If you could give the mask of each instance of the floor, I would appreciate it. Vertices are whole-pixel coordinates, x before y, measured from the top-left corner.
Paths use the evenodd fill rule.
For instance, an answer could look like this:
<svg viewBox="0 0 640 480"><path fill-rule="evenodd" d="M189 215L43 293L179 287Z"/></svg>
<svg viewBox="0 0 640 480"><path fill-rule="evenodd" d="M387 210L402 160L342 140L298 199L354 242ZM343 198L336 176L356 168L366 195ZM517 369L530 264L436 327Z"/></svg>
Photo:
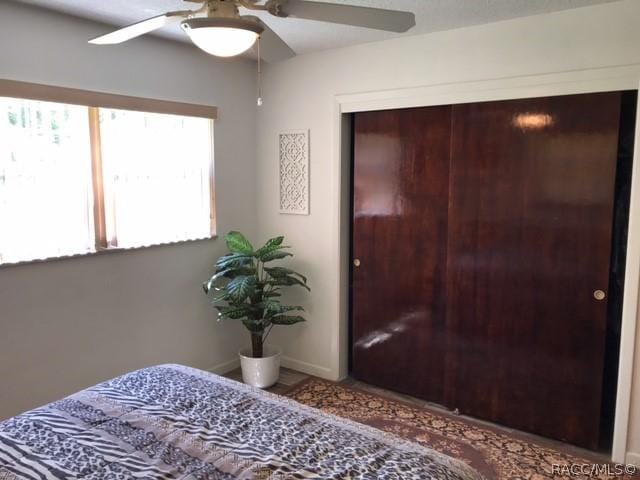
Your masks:
<svg viewBox="0 0 640 480"><path fill-rule="evenodd" d="M285 394L290 389L310 377L309 375L282 367L280 373L278 383L271 387L266 389L269 392L281 395ZM226 377L237 381L242 382L241 368L238 368L224 375Z"/></svg>
<svg viewBox="0 0 640 480"><path fill-rule="evenodd" d="M531 441L560 450L568 454L595 459L604 463L609 462L609 457L607 454L590 451L579 447L546 438L533 434L517 430L487 421L482 420L464 415L460 415L461 418L474 423L480 426L487 426L501 431L507 434L517 434L520 436L529 437ZM450 414L452 413L458 415L458 412L450 410L440 405L425 401L417 398L376 387L350 378L340 382L359 389L386 397L391 399L398 400L412 404L416 406Z"/></svg>
<svg viewBox="0 0 640 480"><path fill-rule="evenodd" d="M604 463L609 461L608 455L585 450L581 448L516 430L489 422L461 415L462 419L475 423L480 426L487 426L501 431L506 434L517 434L521 436L529 437L531 441L557 449L567 454L590 458L595 461L599 461ZM402 401L421 408L427 408L449 414L458 412L453 412L439 405L410 396L370 385L352 378L348 378L339 383L394 400ZM265 390L274 393L283 395L305 380L310 379L309 375L287 368L281 368L280 377L277 384ZM226 377L242 382L242 376L240 368L225 374Z"/></svg>

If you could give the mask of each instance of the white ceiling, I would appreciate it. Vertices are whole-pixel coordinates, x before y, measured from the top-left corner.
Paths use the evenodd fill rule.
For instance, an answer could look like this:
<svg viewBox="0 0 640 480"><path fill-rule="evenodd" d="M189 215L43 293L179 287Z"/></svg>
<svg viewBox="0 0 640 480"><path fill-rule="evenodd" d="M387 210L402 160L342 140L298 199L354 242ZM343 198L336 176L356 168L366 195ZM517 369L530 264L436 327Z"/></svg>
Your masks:
<svg viewBox="0 0 640 480"><path fill-rule="evenodd" d="M416 14L416 26L404 35L413 35L489 23L521 17L617 1L613 0L322 0L331 3L338 3L410 11ZM399 36L396 34L356 27L352 27L307 20L277 18L261 12L252 14L259 16L299 54L333 48L382 40ZM196 8L198 4L175 0L16 0L24 3L46 8L120 27L167 11ZM179 27L170 27L158 33L164 37L186 41L185 35Z"/></svg>

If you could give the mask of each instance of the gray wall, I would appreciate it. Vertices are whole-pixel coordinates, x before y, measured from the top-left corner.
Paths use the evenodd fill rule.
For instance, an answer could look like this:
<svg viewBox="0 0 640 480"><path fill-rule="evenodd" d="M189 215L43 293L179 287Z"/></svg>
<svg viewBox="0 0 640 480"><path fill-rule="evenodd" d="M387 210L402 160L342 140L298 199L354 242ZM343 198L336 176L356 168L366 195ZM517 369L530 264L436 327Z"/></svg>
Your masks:
<svg viewBox="0 0 640 480"><path fill-rule="evenodd" d="M226 368L233 362L245 336L239 325L216 323L214 313L200 287L224 246L220 239L15 266L0 266L0 418L7 417L126 371L161 362L178 362L205 369ZM255 235L255 64L244 60L218 61L190 46L149 37L135 40L121 46L105 47L87 45L86 40L105 31L105 26L0 0L0 78L219 106L219 118L215 125L215 155L218 231L222 233L233 228Z"/></svg>

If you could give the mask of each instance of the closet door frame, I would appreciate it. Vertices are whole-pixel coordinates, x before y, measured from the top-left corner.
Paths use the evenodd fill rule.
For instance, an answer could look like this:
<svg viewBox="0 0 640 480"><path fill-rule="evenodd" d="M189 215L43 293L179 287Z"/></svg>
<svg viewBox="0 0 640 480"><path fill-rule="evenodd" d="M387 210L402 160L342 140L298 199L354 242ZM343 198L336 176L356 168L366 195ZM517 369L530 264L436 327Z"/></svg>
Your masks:
<svg viewBox="0 0 640 480"><path fill-rule="evenodd" d="M334 294L338 299L330 328L333 333L331 374L337 379L348 376L349 342L349 323L350 213L351 113L375 110L394 109L489 101L626 90L640 90L640 65L625 66L471 82L450 83L423 87L341 95L334 96L332 122L333 162L330 190L334 192L332 208L333 217L331 237L336 248L334 267L336 281ZM635 139L625 280L615 422L611 458L613 462L635 461L640 463L640 458L626 459L633 375L640 373L633 370L640 289L640 101Z"/></svg>

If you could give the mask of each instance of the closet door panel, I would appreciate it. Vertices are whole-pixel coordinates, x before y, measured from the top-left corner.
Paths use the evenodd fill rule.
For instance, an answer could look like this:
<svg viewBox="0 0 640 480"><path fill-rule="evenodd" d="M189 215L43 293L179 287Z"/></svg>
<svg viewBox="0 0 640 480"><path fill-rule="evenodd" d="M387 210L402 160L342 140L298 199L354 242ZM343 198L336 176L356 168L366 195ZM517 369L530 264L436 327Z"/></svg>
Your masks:
<svg viewBox="0 0 640 480"><path fill-rule="evenodd" d="M446 322L446 269L449 149L450 145L451 108L446 106L415 109L359 113L354 117L354 193L353 254L359 265L352 268L352 373L356 378L372 384L441 402L444 385L444 362L447 331Z"/></svg>
<svg viewBox="0 0 640 480"><path fill-rule="evenodd" d="M591 448L597 447L600 413L605 340L607 300L594 298L594 292L608 288L613 205L621 94L605 93L470 104L453 106L447 268L447 302L445 403L473 416Z"/></svg>

